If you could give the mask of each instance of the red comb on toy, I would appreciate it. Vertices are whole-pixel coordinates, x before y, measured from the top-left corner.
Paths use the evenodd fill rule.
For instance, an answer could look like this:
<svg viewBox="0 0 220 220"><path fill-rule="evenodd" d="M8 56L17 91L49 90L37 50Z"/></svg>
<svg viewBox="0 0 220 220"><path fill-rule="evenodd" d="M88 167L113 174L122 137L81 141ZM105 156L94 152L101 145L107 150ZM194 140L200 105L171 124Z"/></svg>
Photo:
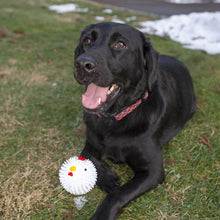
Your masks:
<svg viewBox="0 0 220 220"><path fill-rule="evenodd" d="M86 159L83 157L78 157L78 160L80 160L84 161Z"/></svg>

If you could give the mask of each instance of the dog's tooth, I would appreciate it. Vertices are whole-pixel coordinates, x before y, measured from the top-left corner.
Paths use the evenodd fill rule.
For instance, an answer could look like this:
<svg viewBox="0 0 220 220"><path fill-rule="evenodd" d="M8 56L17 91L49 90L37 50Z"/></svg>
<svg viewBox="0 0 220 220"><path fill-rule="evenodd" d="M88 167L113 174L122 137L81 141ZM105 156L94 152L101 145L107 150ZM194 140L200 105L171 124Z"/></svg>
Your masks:
<svg viewBox="0 0 220 220"><path fill-rule="evenodd" d="M115 84L113 84L110 89L111 93L115 88Z"/></svg>
<svg viewBox="0 0 220 220"><path fill-rule="evenodd" d="M99 98L98 103L101 104L101 98Z"/></svg>
<svg viewBox="0 0 220 220"><path fill-rule="evenodd" d="M119 87L115 84L113 84L110 88L107 93L108 95L112 93L116 88L117 88Z"/></svg>

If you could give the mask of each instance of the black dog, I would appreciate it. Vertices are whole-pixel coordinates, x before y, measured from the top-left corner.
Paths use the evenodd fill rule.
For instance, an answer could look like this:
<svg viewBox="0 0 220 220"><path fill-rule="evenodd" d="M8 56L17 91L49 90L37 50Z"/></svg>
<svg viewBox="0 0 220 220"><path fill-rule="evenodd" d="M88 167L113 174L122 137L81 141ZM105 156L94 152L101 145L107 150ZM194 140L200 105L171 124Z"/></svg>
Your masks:
<svg viewBox="0 0 220 220"><path fill-rule="evenodd" d="M87 126L85 147L81 155L92 160L98 170L98 178L97 185L108 194L91 219L104 220L116 219L123 207L136 198L158 186L164 179L162 147L180 131L196 110L196 102L191 78L187 69L182 63L171 57L158 54L153 48L149 40L139 31L127 25L106 22L88 26L82 33L79 44L75 51L75 77L78 83L85 85L86 91L82 98L82 103L84 107L84 119ZM134 177L125 184L120 186L118 177L109 170L101 160L106 158L118 163L127 163L134 172Z"/></svg>

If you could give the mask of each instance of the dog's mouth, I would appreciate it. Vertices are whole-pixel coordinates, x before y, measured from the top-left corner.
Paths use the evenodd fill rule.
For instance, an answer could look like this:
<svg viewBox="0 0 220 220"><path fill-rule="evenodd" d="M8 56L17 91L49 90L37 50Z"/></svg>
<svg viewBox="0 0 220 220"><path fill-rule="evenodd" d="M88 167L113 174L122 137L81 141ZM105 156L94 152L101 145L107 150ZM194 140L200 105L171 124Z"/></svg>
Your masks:
<svg viewBox="0 0 220 220"><path fill-rule="evenodd" d="M90 83L87 87L87 88L86 92L82 95L82 104L86 110L97 113L104 111L106 111L114 102L118 96L120 92L120 86L119 86L116 84L106 87L100 87L93 83Z"/></svg>

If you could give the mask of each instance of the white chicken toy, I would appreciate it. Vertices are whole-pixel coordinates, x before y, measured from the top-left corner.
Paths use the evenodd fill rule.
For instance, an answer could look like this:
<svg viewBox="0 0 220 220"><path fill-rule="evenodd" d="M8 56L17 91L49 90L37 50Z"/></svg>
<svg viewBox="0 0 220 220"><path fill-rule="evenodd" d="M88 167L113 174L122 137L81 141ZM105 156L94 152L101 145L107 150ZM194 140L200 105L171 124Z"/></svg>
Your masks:
<svg viewBox="0 0 220 220"><path fill-rule="evenodd" d="M65 161L61 167L59 174L59 177L61 184L66 191L72 194L77 195L82 195L87 193L95 186L97 179L97 172L95 167L91 161L82 157L78 157L74 156L76 157L71 157L69 160Z"/></svg>
<svg viewBox="0 0 220 220"><path fill-rule="evenodd" d="M86 159L82 157L78 157L74 156L76 157L72 157L63 163L59 172L59 177L61 184L66 191L72 194L77 195L82 195L88 193L95 186L97 179L97 172L95 167L93 163L88 159ZM80 196L73 199L76 207L78 210L82 209L84 205L88 200L83 196Z"/></svg>

